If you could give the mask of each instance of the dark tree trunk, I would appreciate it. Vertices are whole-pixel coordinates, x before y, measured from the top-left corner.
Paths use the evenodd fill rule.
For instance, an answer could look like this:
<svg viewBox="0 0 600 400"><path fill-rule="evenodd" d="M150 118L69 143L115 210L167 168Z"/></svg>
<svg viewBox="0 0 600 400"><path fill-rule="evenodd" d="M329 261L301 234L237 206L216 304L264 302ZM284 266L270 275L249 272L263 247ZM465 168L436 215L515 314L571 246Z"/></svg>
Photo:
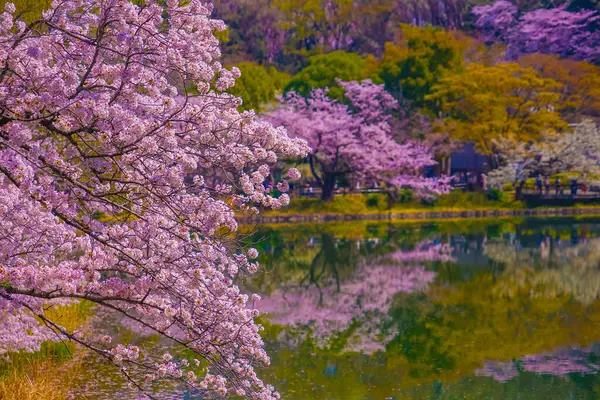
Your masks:
<svg viewBox="0 0 600 400"><path fill-rule="evenodd" d="M390 209L393 207L396 202L398 195L397 197L398 192L397 189L393 188L394 189L388 189L387 194L387 208Z"/></svg>
<svg viewBox="0 0 600 400"><path fill-rule="evenodd" d="M500 165L499 158L497 154L491 153L488 158L489 162L489 170L493 170L497 169Z"/></svg>
<svg viewBox="0 0 600 400"><path fill-rule="evenodd" d="M439 176L443 174L444 162L444 158L443 156L436 159L437 163L436 165L435 163L433 174L434 172L434 176Z"/></svg>
<svg viewBox="0 0 600 400"><path fill-rule="evenodd" d="M436 161L438 162L434 168L434 172L436 176L450 175L451 165L451 157L449 156L440 156Z"/></svg>
<svg viewBox="0 0 600 400"><path fill-rule="evenodd" d="M446 156L443 161L444 161L443 165L442 174L445 175L449 176L451 171L451 156Z"/></svg>
<svg viewBox="0 0 600 400"><path fill-rule="evenodd" d="M522 200L522 193L525 182L524 180L516 183L515 194L515 200L520 201L518 200Z"/></svg>
<svg viewBox="0 0 600 400"><path fill-rule="evenodd" d="M321 199L324 201L329 201L333 200L335 186L336 176L335 174L325 173L323 176L322 188L322 192Z"/></svg>

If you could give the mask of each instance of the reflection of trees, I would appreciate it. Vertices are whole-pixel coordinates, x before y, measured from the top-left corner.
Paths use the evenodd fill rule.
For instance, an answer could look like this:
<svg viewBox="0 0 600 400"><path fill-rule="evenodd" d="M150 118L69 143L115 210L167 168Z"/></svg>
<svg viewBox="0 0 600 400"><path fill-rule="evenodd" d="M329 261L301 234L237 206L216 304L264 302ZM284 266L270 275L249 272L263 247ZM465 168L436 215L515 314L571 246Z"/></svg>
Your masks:
<svg viewBox="0 0 600 400"><path fill-rule="evenodd" d="M505 382L511 380L519 375L519 371L515 362L512 361L508 362L498 362L492 361L490 362L486 362L483 368L481 368L475 371L475 374L479 376L486 376L491 377L495 380L499 382Z"/></svg>
<svg viewBox="0 0 600 400"><path fill-rule="evenodd" d="M348 278L352 274L358 263L366 257L372 257L381 252L389 252L398 247L389 231L381 232L379 237L373 237L341 238L330 232L300 226L294 229L269 229L257 232L254 237L256 241L255 245L261 254L260 260L263 273L253 277L249 284L257 291L268 294L286 282L318 281L323 277L337 276L341 280Z"/></svg>
<svg viewBox="0 0 600 400"><path fill-rule="evenodd" d="M574 285L571 292L550 288L551 284L539 283L531 278L562 270L566 276L579 268L589 274L600 262L595 247L600 226L571 220L527 221L499 223L426 223L417 228L403 226L379 230L375 236L349 240L333 237L332 244L338 252L355 251L353 259L341 254L334 256L356 264L334 266L321 254L310 272L312 263L323 248L320 234L315 236L310 258L302 245L293 250L297 256L304 256L308 259L294 274L280 275L283 289L270 292L280 296L272 306L281 306L284 296L297 296L310 307L306 312L299 309L299 303L290 302L285 305L287 313L272 316L276 325L267 325L267 345L273 358L273 377L289 399L379 398L444 399L467 398L503 399L596 398L590 388L594 385L600 387L600 376L577 373L559 378L538 375L534 370L548 370L551 363L574 369L582 363L593 369L595 352L586 360L577 360L574 352L564 357L552 351L575 343L585 348L600 339L600 302L574 302L570 293L582 292ZM419 255L439 243L452 244L452 256L457 262L428 263L429 270L437 272L435 282L427 283L427 291L399 291L386 306L387 314L373 312L365 305L371 299L347 304L334 302L336 293L355 293L353 284L364 286L369 272L378 267L391 267L407 271L432 257ZM343 323L336 322L342 313L331 312L332 324L320 340L313 340L319 328L308 318L318 316L318 304L356 312L360 316ZM290 325L313 329L313 336L305 335L306 329L290 329ZM278 325L276 318L288 318L286 326ZM485 371L487 376L473 376L475 371ZM490 378L491 375L505 379L502 383ZM581 285L591 277L578 277ZM409 262L403 267L392 264L397 262ZM334 268L338 269L340 279L336 281ZM383 346L385 351L368 353ZM584 385L574 379L588 379ZM529 362L528 371L523 367L525 360ZM348 351L366 349L363 353ZM416 242L425 244L420 250ZM526 355L539 354L537 359Z"/></svg>
<svg viewBox="0 0 600 400"><path fill-rule="evenodd" d="M428 296L398 298L390 311L391 321L390 329L397 333L386 347L386 356L407 365L409 381L420 383L435 380L445 381L470 375L488 360L518 359L527 354L541 353L573 343L588 344L600 338L599 323L600 307L598 303L588 306L571 301L569 297L557 296L552 298L531 296L531 288L526 286L516 287L511 295L507 296L503 289L510 286L509 278L488 272L478 274L471 280L451 286L434 285L429 288Z"/></svg>
<svg viewBox="0 0 600 400"><path fill-rule="evenodd" d="M538 246L523 248L509 242L495 242L486 244L485 254L493 261L504 264L505 285L497 289L508 296L520 287L532 287L531 296L550 297L564 295L572 297L576 300L588 304L600 298L600 238L579 240L574 246L571 241L558 239L547 236L541 239Z"/></svg>
<svg viewBox="0 0 600 400"><path fill-rule="evenodd" d="M548 353L526 356L521 359L521 366L524 370L541 374L547 374L559 376L563 376L575 373L584 375L596 373L600 368L595 359L596 355L591 350L573 348L569 349L562 349Z"/></svg>
<svg viewBox="0 0 600 400"><path fill-rule="evenodd" d="M310 336L322 345L327 345L333 335L345 335L346 341L343 348L370 353L383 347L381 334L379 327L386 318L394 297L398 292L409 293L424 289L434 278L434 273L426 270L423 266L414 264L429 261L447 261L451 260L449 247L431 242L423 242L410 251L399 250L382 256L362 257L355 259L356 253L342 254L330 236L323 235L321 243L322 247L302 277L284 284L260 302L259 309L271 315L271 323L310 330ZM348 265L352 266L351 274L347 274ZM356 241L352 248L360 248Z"/></svg>
<svg viewBox="0 0 600 400"><path fill-rule="evenodd" d="M253 290L266 294L270 293L282 284L292 281L297 282L312 278L317 279L338 276L340 280L348 279L361 262L372 262L398 250L407 251L416 250L415 243L438 240L447 235L445 225L431 224L424 225L406 224L395 225L391 224L371 223L367 224L362 220L338 225L300 225L261 229L249 238L249 242L258 249L261 255L260 260L262 273L252 277L248 283Z"/></svg>
<svg viewBox="0 0 600 400"><path fill-rule="evenodd" d="M592 226L584 224L535 224L527 222L516 226L514 231L475 238L482 249L473 249L473 254L483 254L484 260L479 270L465 281L454 281L452 285L440 281L429 288L427 296L404 296L397 299L390 311L390 329L396 333L386 348L386 357L403 359L408 365L410 379L420 383L437 379L442 381L470 375L475 370L482 369L486 360L522 359L533 370L536 364L541 370L544 359L524 358L527 354L543 354L556 348L574 343L585 345L600 339L600 303L594 301L600 296L600 240ZM507 379L516 375L510 366L496 362L486 364L488 374ZM464 258L456 248L453 254L461 265ZM461 236L449 240L454 245Z"/></svg>
<svg viewBox="0 0 600 400"><path fill-rule="evenodd" d="M411 292L423 289L434 277L434 273L427 271L422 267L372 266L365 265L358 269L350 280L341 282L336 279L327 281L301 284L291 283L260 302L260 309L271 314L273 323L289 326L304 326L310 328L313 338L320 342L324 342L332 336L350 329L354 329L352 349L370 352L383 348L377 339L380 333L378 329L381 320L386 317L394 295L399 292Z"/></svg>

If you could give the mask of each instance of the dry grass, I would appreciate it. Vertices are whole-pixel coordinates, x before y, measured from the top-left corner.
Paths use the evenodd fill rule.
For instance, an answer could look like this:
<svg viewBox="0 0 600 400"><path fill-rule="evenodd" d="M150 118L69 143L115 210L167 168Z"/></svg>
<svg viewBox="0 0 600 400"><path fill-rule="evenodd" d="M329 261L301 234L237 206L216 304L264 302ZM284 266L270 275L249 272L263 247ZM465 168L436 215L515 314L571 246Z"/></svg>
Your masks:
<svg viewBox="0 0 600 400"><path fill-rule="evenodd" d="M38 358L29 360L16 367L13 367L4 377L0 378L0 399L5 400L65 400L70 389L70 383L74 381L75 376L79 373L79 367L78 363L70 363L66 364L56 360L48 359Z"/></svg>
<svg viewBox="0 0 600 400"><path fill-rule="evenodd" d="M80 363L72 359L74 348L71 344L49 342L43 344L41 350L35 353L18 353L9 355L9 362L0 362L0 400L62 400L66 399L72 383L80 372ZM45 311L46 316L71 331L82 326L90 314L90 304L84 302L62 307L58 307Z"/></svg>

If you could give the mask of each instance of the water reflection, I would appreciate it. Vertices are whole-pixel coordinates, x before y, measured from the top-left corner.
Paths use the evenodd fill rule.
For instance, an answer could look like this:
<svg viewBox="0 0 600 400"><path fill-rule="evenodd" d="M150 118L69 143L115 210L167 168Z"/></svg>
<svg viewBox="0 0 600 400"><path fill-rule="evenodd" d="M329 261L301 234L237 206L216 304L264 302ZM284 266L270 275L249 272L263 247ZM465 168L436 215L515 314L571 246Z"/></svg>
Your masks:
<svg viewBox="0 0 600 400"><path fill-rule="evenodd" d="M342 399L443 398L464 382L473 383L461 396L476 393L492 379L499 384L530 374L564 376L568 374L596 375L595 353L587 349L600 339L600 308L597 301L599 296L600 228L598 221L552 220L520 220L522 221L429 224L364 226L364 232L349 235L342 228L338 232L311 234L307 227L279 231L278 236L288 245L285 256L270 258L270 276L279 278L275 288L268 284L258 285L267 295L262 303L263 310L269 314L267 342L273 358L273 369L266 371L289 398ZM258 233L271 237L268 231Z"/></svg>
<svg viewBox="0 0 600 400"><path fill-rule="evenodd" d="M550 352L526 356L518 360L506 362L486 362L484 368L475 371L476 375L493 377L496 381L505 382L518 376L520 372L526 371L536 373L542 375L551 375L564 377L570 374L588 375L597 373L600 369L598 355L600 355L600 348L594 346L587 349L575 347L564 348Z"/></svg>
<svg viewBox="0 0 600 400"><path fill-rule="evenodd" d="M335 261L323 251L332 241L330 235L324 235L322 250L316 255L304 277L298 281L289 280L260 302L259 308L270 315L270 323L304 329L322 346L326 346L331 337L346 332L348 337L344 350L361 351L367 353L384 349L385 340L380 329L389 314L389 309L395 296L399 293L411 293L423 290L435 278L435 273L416 263L435 260L451 260L449 247L441 245L434 245L429 242L420 243L413 251L397 251L380 259L357 259L352 274L342 280ZM332 245L336 254L340 250Z"/></svg>
<svg viewBox="0 0 600 400"><path fill-rule="evenodd" d="M596 399L600 393L600 219L487 220L410 224L351 223L278 227L258 231L249 239L261 252L262 272L244 284L247 290L261 293L265 342L273 365L261 372L265 380L275 385L286 399L344 400L419 399ZM169 346L118 322L106 320L105 328L118 330L144 346ZM113 398L131 393L99 378L102 395L90 398ZM161 391L170 398L185 398L184 391ZM81 385L93 386L94 377L83 377ZM95 364L105 378L103 364Z"/></svg>

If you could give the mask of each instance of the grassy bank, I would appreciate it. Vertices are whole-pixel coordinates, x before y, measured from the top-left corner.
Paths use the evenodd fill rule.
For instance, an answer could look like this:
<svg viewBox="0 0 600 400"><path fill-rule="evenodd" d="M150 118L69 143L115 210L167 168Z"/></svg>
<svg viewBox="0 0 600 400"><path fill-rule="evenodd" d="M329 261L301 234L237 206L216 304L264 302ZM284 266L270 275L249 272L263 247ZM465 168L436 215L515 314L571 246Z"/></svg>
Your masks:
<svg viewBox="0 0 600 400"><path fill-rule="evenodd" d="M370 221L414 221L463 219L533 217L547 218L554 217L569 217L574 218L600 215L600 204L578 204L570 206L541 206L530 208L523 202L511 200L515 197L509 192L487 194L457 191L440 197L432 205L413 199L398 202L391 207L387 207L386 195L377 194L363 195L357 194L336 196L332 202L324 202L316 198L293 198L289 207L279 210L263 210L257 215L238 215L238 220L241 224L255 225L312 223L359 220Z"/></svg>
<svg viewBox="0 0 600 400"><path fill-rule="evenodd" d="M317 198L293 198L289 206L280 210L265 210L260 213L264 216L307 214L350 214L354 215L365 214L376 214L388 212L415 213L427 211L464 211L510 209L522 209L526 206L521 202L513 201L511 193L505 193L494 200L482 193L455 191L441 197L431 204L426 204L418 199L408 198L400 199L390 208L387 203L387 196L383 194L359 194L339 195L329 202L324 202Z"/></svg>
<svg viewBox="0 0 600 400"><path fill-rule="evenodd" d="M78 362L73 360L74 346L68 343L58 342L43 343L41 350L34 353L19 353L9 354L6 360L0 361L0 399L5 400L62 400L66 398L74 379L80 371ZM72 331L82 326L91 314L91 305L85 302L54 308L46 312L47 317L55 321L69 330Z"/></svg>

